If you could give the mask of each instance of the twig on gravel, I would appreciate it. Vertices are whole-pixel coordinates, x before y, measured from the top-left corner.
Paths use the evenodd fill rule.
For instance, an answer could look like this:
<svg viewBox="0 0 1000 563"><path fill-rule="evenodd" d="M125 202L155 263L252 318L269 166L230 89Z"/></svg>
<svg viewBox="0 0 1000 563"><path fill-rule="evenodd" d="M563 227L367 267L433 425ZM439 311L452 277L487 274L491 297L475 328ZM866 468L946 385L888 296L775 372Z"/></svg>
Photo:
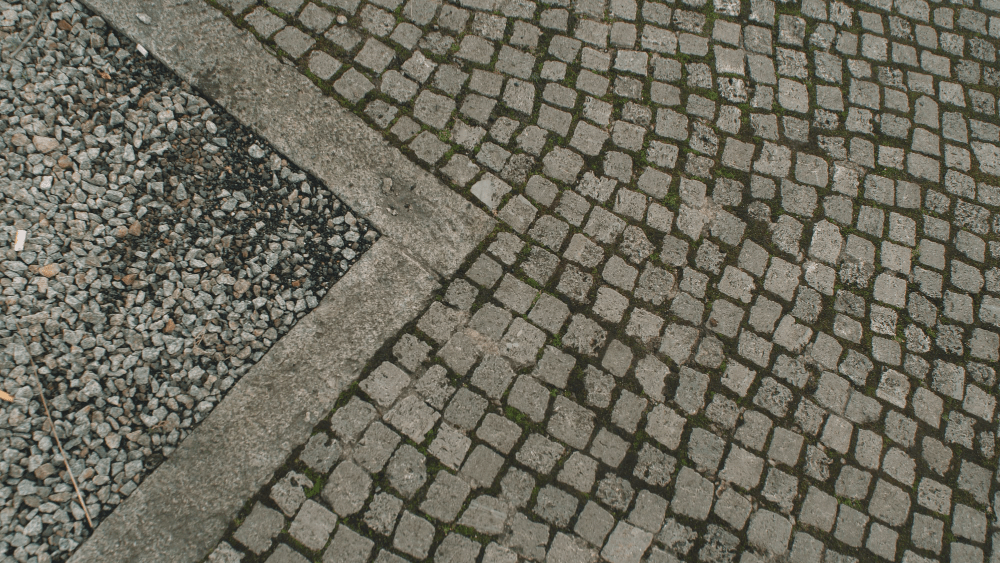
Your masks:
<svg viewBox="0 0 1000 563"><path fill-rule="evenodd" d="M68 457L63 448L54 424L44 393L37 367L29 351L28 353L29 360L33 370L36 387L47 417L51 432L64 463L81 506L91 529L95 528L94 527L90 514L72 470L68 462ZM17 335L27 352L27 345L23 337L18 331ZM20 329L20 325L18 322L18 329Z"/></svg>
<svg viewBox="0 0 1000 563"><path fill-rule="evenodd" d="M46 13L49 2L49 0L46 0L39 8L39 12L34 23L33 22L31 31L28 37L24 39L16 49L8 56L8 60L13 60L19 53L34 37L38 29L41 20Z"/></svg>

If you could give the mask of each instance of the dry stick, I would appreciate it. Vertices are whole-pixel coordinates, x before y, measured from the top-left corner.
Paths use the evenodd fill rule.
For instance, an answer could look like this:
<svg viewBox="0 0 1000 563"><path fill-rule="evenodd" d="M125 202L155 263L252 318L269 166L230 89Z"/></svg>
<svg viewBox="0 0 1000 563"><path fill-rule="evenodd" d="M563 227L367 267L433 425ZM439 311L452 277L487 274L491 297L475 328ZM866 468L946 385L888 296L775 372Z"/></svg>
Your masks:
<svg viewBox="0 0 1000 563"><path fill-rule="evenodd" d="M41 20L46 12L46 9L48 5L48 0L44 4L40 6L40 10L32 27L31 33L29 35L14 51L9 57L9 60L13 60L22 49L29 43L36 33Z"/></svg>
<svg viewBox="0 0 1000 563"><path fill-rule="evenodd" d="M85 514L89 526L92 530L94 527L88 508L83 499L82 494L68 461L68 457L64 451L46 401L38 370L25 341L18 330L16 334L25 348L35 376L35 381L38 393L45 411L50 427L52 435L55 441L74 488L77 494L78 500ZM20 329L20 325L18 322L18 329Z"/></svg>

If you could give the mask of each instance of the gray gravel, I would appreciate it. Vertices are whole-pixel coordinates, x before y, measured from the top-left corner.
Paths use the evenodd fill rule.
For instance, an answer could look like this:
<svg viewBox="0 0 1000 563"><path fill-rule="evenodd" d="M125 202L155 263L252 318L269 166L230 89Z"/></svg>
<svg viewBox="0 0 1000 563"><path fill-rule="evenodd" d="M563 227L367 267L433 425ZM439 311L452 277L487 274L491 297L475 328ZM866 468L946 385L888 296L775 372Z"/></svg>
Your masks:
<svg viewBox="0 0 1000 563"><path fill-rule="evenodd" d="M377 233L326 190L214 105L204 100L157 62L146 57L76 2L48 2L36 36L12 59L10 55L30 32L41 7L35 3L11 4L0 0L0 195L0 388L15 398L14 403L0 402L0 563L63 561L90 532L50 433L34 385L32 359L46 391L58 431L95 523L121 503L212 409L238 379L300 318L317 305L327 290L376 239ZM17 230L28 231L23 251L13 250Z"/></svg>

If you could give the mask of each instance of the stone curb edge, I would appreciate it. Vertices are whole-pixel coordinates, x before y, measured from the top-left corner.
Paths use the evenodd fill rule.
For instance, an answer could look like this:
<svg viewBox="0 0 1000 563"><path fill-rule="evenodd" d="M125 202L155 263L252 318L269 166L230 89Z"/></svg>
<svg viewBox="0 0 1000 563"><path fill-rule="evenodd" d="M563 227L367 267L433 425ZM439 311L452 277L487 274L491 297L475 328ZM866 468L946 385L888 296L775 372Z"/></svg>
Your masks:
<svg viewBox="0 0 1000 563"><path fill-rule="evenodd" d="M298 322L234 387L203 423L101 524L71 558L71 562L199 561L214 547L246 500L256 493L293 450L307 440L312 429L383 344L424 309L442 277L449 277L492 229L496 222L387 144L379 134L322 92L293 68L276 60L248 33L238 29L203 0L83 0L88 7L258 133L293 162L321 180L350 207L370 220L383 235L345 276L333 285L319 307Z"/></svg>

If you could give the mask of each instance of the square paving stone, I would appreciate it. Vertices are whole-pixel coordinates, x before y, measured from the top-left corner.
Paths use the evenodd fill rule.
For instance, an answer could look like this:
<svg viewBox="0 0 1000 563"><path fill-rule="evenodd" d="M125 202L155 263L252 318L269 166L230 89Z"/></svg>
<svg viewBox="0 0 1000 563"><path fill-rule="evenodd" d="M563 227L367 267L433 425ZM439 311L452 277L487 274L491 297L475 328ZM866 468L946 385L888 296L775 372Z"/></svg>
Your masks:
<svg viewBox="0 0 1000 563"><path fill-rule="evenodd" d="M571 495L553 486L546 486L538 492L534 509L535 514L557 527L563 528L567 526L576 513L579 501Z"/></svg>
<svg viewBox="0 0 1000 563"><path fill-rule="evenodd" d="M401 440L400 436L380 422L375 422L369 428L352 452L354 460L365 469L372 473L377 473L382 469Z"/></svg>
<svg viewBox="0 0 1000 563"><path fill-rule="evenodd" d="M434 525L409 511L405 511L397 527L393 543L394 548L419 559L427 557L434 538Z"/></svg>
<svg viewBox="0 0 1000 563"><path fill-rule="evenodd" d="M499 356L487 355L473 373L470 379L470 383L483 391L491 400L499 400L513 381L514 373L508 360Z"/></svg>
<svg viewBox="0 0 1000 563"><path fill-rule="evenodd" d="M551 346L546 346L542 359L538 363L533 375L542 381L559 388L565 388L570 373L575 365L575 360L572 355L566 354Z"/></svg>
<svg viewBox="0 0 1000 563"><path fill-rule="evenodd" d="M469 327L483 336L495 342L499 342L507 328L513 316L508 310L498 307L490 303L486 303L475 313L469 323Z"/></svg>
<svg viewBox="0 0 1000 563"><path fill-rule="evenodd" d="M308 35L297 29L292 27L286 27L276 34L273 39L277 45L293 59L297 59L307 52L315 43Z"/></svg>
<svg viewBox="0 0 1000 563"><path fill-rule="evenodd" d="M511 533L505 544L523 557L534 560L541 560L545 557L550 531L550 527L544 524L533 522L521 513L517 513L511 523Z"/></svg>
<svg viewBox="0 0 1000 563"><path fill-rule="evenodd" d="M448 342L438 353L441 358L456 374L464 376L479 359L479 343L474 337L462 329L454 334ZM478 311L483 313L483 308Z"/></svg>
<svg viewBox="0 0 1000 563"><path fill-rule="evenodd" d="M950 511L952 492L950 488L926 477L921 479L918 485L917 498L918 504L940 514L948 514Z"/></svg>
<svg viewBox="0 0 1000 563"><path fill-rule="evenodd" d="M807 534L802 532L796 532L794 538L791 550L789 554L790 561L796 562L821 561L825 548L822 542Z"/></svg>
<svg viewBox="0 0 1000 563"><path fill-rule="evenodd" d="M870 488L871 478L871 474L851 466L844 466L841 470L835 488L837 495L843 497L858 500L863 500L867 498Z"/></svg>
<svg viewBox="0 0 1000 563"><path fill-rule="evenodd" d="M470 491L470 487L460 478L442 469L438 473L427 492L426 499L420 504L420 509L429 515L443 522L450 522L455 519Z"/></svg>
<svg viewBox="0 0 1000 563"><path fill-rule="evenodd" d="M430 367L416 383L414 388L428 404L439 410L443 409L446 402L455 391L454 387L450 385L446 369L443 366L438 365Z"/></svg>
<svg viewBox="0 0 1000 563"><path fill-rule="evenodd" d="M428 310L417 323L417 328L439 344L443 344L447 342L459 323L460 316L460 312L445 305L439 302L434 302Z"/></svg>
<svg viewBox="0 0 1000 563"><path fill-rule="evenodd" d="M738 345L738 351L741 356L760 367L765 368L770 365L770 353L773 346L771 342L762 338L751 332L744 329L740 334Z"/></svg>
<svg viewBox="0 0 1000 563"><path fill-rule="evenodd" d="M548 474L562 456L565 450L563 446L536 433L532 433L526 440L515 457L521 463L540 474Z"/></svg>
<svg viewBox="0 0 1000 563"><path fill-rule="evenodd" d="M959 488L970 493L975 501L983 505L989 505L990 477L991 472L988 469L981 467L970 461L963 459L961 465L958 481Z"/></svg>
<svg viewBox="0 0 1000 563"><path fill-rule="evenodd" d="M852 547L859 548L861 547L866 525L869 519L868 516L860 512L849 506L841 504L839 508L839 512L834 537Z"/></svg>
<svg viewBox="0 0 1000 563"><path fill-rule="evenodd" d="M547 562L558 563L573 563L579 561L590 561L596 559L597 553L582 540L576 537L565 534L561 532L557 532L550 546L546 559Z"/></svg>
<svg viewBox="0 0 1000 563"><path fill-rule="evenodd" d="M369 38L358 54L355 58L355 62L371 70L377 74L381 74L386 69L393 59L395 55L395 51L373 38ZM443 127L443 124L436 127Z"/></svg>
<svg viewBox="0 0 1000 563"><path fill-rule="evenodd" d="M634 433L649 402L648 400L632 393L627 390L622 390L616 402L612 415L612 423L628 432Z"/></svg>
<svg viewBox="0 0 1000 563"><path fill-rule="evenodd" d="M708 376L687 367L682 367L679 376L680 380L674 398L674 400L681 409L690 415L694 415L704 407L704 396L707 390L709 381Z"/></svg>
<svg viewBox="0 0 1000 563"><path fill-rule="evenodd" d="M798 479L776 468L771 467L768 471L768 474L761 494L766 499L774 503L782 513L789 514L793 508L798 486Z"/></svg>
<svg viewBox="0 0 1000 563"><path fill-rule="evenodd" d="M637 561L648 548L652 542L653 534L624 522L619 522L609 538L604 548L601 552L601 556L611 563L626 563Z"/></svg>
<svg viewBox="0 0 1000 563"><path fill-rule="evenodd" d="M591 446L590 453L595 457L612 467L618 467L626 455L629 445L626 441L614 434L602 428L598 433Z"/></svg>
<svg viewBox="0 0 1000 563"><path fill-rule="evenodd" d="M460 467L471 444L471 440L459 430L446 423L442 423L439 427L436 435L428 448L428 452L447 466L455 470Z"/></svg>
<svg viewBox="0 0 1000 563"><path fill-rule="evenodd" d="M914 444L917 425L915 421L895 411L889 411L885 418L885 436L891 440L896 442L906 448L910 448ZM962 415L956 413L956 419Z"/></svg>
<svg viewBox="0 0 1000 563"><path fill-rule="evenodd" d="M563 344L582 354L590 356L597 356L598 351L602 348L606 338L607 332L592 320L582 315L578 314L572 317L570 324L563 338Z"/></svg>
<svg viewBox="0 0 1000 563"><path fill-rule="evenodd" d="M342 451L341 444L335 439L324 432L318 432L311 437L299 457L307 465L314 470L326 474L339 459Z"/></svg>
<svg viewBox="0 0 1000 563"><path fill-rule="evenodd" d="M391 486L406 498L412 497L426 482L427 477L425 456L416 449L408 444L404 444L396 452L388 464L385 473Z"/></svg>
<svg viewBox="0 0 1000 563"><path fill-rule="evenodd" d="M854 451L855 458L863 467L874 470L879 470L883 444L883 440L879 435L866 429L860 430Z"/></svg>
<svg viewBox="0 0 1000 563"><path fill-rule="evenodd" d="M913 459L901 450L897 448L892 448L887 453L883 464L885 472L891 477L902 484L912 486L915 480L915 469L916 465Z"/></svg>
<svg viewBox="0 0 1000 563"><path fill-rule="evenodd" d="M813 486L810 486L805 499L801 507L800 512L799 521L803 524L811 526L828 534L832 529L836 519L838 504L836 498Z"/></svg>
<svg viewBox="0 0 1000 563"><path fill-rule="evenodd" d="M343 65L340 61L321 51L314 50L310 56L308 64L310 71L323 81L328 80L341 69Z"/></svg>
<svg viewBox="0 0 1000 563"><path fill-rule="evenodd" d="M959 563L977 563L984 560L984 555L983 550L978 547L957 542L950 545L950 560Z"/></svg>
<svg viewBox="0 0 1000 563"><path fill-rule="evenodd" d="M528 317L529 319L540 327L552 333L558 333L568 317L570 312L568 306L556 297L543 293L537 300Z"/></svg>
<svg viewBox="0 0 1000 563"><path fill-rule="evenodd" d="M745 396L749 388L753 384L756 375L756 371L750 369L735 361L729 361L726 366L726 370L721 381L723 385L742 397Z"/></svg>
<svg viewBox="0 0 1000 563"><path fill-rule="evenodd" d="M285 544L279 544L272 554L267 558L266 563L309 563L305 557Z"/></svg>
<svg viewBox="0 0 1000 563"><path fill-rule="evenodd" d="M374 542L367 538L357 533L345 526L340 525L323 558L324 563L335 561L346 563L365 563L369 558L374 546Z"/></svg>
<svg viewBox="0 0 1000 563"><path fill-rule="evenodd" d="M246 16L245 20L253 26L257 33L266 38L285 27L285 22L281 18L262 7L258 7L251 13Z"/></svg>
<svg viewBox="0 0 1000 563"><path fill-rule="evenodd" d="M402 336L398 342L393 346L393 353L401 365L412 373L426 361L428 355L431 350L430 346L412 334L407 334Z"/></svg>
<svg viewBox="0 0 1000 563"><path fill-rule="evenodd" d="M538 291L509 274L507 274L494 294L494 297L509 308L522 315L526 313L538 295Z"/></svg>
<svg viewBox="0 0 1000 563"><path fill-rule="evenodd" d="M776 417L781 418L785 416L792 398L792 394L789 389L772 378L768 377L763 380L754 398L754 404L768 411Z"/></svg>
<svg viewBox="0 0 1000 563"><path fill-rule="evenodd" d="M410 377L393 363L389 362L383 362L367 377L361 381L360 388L377 403L383 407L390 407L403 388L410 384Z"/></svg>
<svg viewBox="0 0 1000 563"><path fill-rule="evenodd" d="M503 271L501 266L487 256L480 256L476 261L468 270L466 274L471 280L481 286L488 288L493 286L500 277Z"/></svg>
<svg viewBox="0 0 1000 563"><path fill-rule="evenodd" d="M656 539L671 553L683 556L688 554L698 539L698 533L694 530L682 524L673 518L668 518Z"/></svg>
<svg viewBox="0 0 1000 563"><path fill-rule="evenodd" d="M660 352L664 354L678 365L684 364L690 357L692 353L699 334L697 329L676 323L672 323L664 329L663 337L661 341Z"/></svg>
<svg viewBox="0 0 1000 563"><path fill-rule="evenodd" d="M306 499L303 488L311 488L313 482L307 477L292 470L283 478L271 487L270 498L286 516L292 517L300 506Z"/></svg>
<svg viewBox="0 0 1000 563"><path fill-rule="evenodd" d="M943 531L944 522L920 513L915 513L911 529L911 540L914 546L920 549L927 550L939 555L942 547Z"/></svg>
<svg viewBox="0 0 1000 563"><path fill-rule="evenodd" d="M640 449L633 474L651 486L656 487L663 486L669 483L676 465L676 458L664 453L649 443L644 443Z"/></svg>
<svg viewBox="0 0 1000 563"><path fill-rule="evenodd" d="M504 463L504 458L486 446L480 444L476 446L466 460L462 467L461 474L465 476L475 488L490 488Z"/></svg>
<svg viewBox="0 0 1000 563"><path fill-rule="evenodd" d="M505 264L512 265L517 261L519 254L525 245L522 239L511 233L501 232L497 236L495 241L489 246L488 250ZM507 276L504 283L498 291L504 291L505 299L497 298L503 302L518 297L518 290L524 290L514 282L519 281L514 278ZM503 194L497 194L497 198L502 198ZM506 293L511 291L515 292L511 295ZM478 182L474 188L483 182Z"/></svg>
<svg viewBox="0 0 1000 563"><path fill-rule="evenodd" d="M285 525L285 520L281 513L262 505L258 502L244 522L236 531L233 537L239 542L255 553L260 554L271 548L272 540Z"/></svg>
<svg viewBox="0 0 1000 563"><path fill-rule="evenodd" d="M667 501L658 495L646 490L641 490L637 495L635 504L630 512L627 520L632 524L652 533L658 533L662 527L668 504Z"/></svg>
<svg viewBox="0 0 1000 563"><path fill-rule="evenodd" d="M574 527L574 531L591 544L599 548L604 545L604 540L611 531L615 523L615 519L612 515L599 505L592 501L588 501L581 512Z"/></svg>
<svg viewBox="0 0 1000 563"><path fill-rule="evenodd" d="M678 514L699 520L703 520L707 518L713 504L714 490L712 483L688 467L682 467L677 477L674 496L671 502L672 510Z"/></svg>
<svg viewBox="0 0 1000 563"><path fill-rule="evenodd" d="M685 424L685 419L673 410L659 403L647 414L646 432L659 443L671 450L676 450L680 443L681 437Z"/></svg>
<svg viewBox="0 0 1000 563"><path fill-rule="evenodd" d="M488 401L477 393L463 387L458 390L452 398L444 412L445 419L458 427L468 431L475 429L483 415L488 405Z"/></svg>
<svg viewBox="0 0 1000 563"><path fill-rule="evenodd" d="M726 488L719 496L715 504L713 511L721 519L734 529L738 531L743 529L752 510L752 505L749 499L740 494L731 488Z"/></svg>
<svg viewBox="0 0 1000 563"><path fill-rule="evenodd" d="M876 522L871 525L866 546L868 550L885 559L891 561L895 559L896 550L898 538L898 533L887 527Z"/></svg>
<svg viewBox="0 0 1000 563"><path fill-rule="evenodd" d="M558 439L577 449L585 449L590 440L594 427L594 413L588 409L584 408L562 395L558 395L553 404L553 410L547 427L549 434Z"/></svg>
<svg viewBox="0 0 1000 563"><path fill-rule="evenodd" d="M449 533L435 550L434 555L434 561L445 563L474 563L482 550L482 546L476 542L463 536L453 533Z"/></svg>
<svg viewBox="0 0 1000 563"><path fill-rule="evenodd" d="M714 474L721 461L726 441L713 433L700 428L694 428L691 433L688 443L688 457L696 466L699 471Z"/></svg>
<svg viewBox="0 0 1000 563"><path fill-rule="evenodd" d="M574 488L581 492L586 494L590 492L596 479L597 461L580 452L575 452L567 459L558 475L558 481Z"/></svg>
<svg viewBox="0 0 1000 563"><path fill-rule="evenodd" d="M597 499L605 505L614 510L621 512L625 511L631 503L635 493L633 488L629 482L609 472L598 482Z"/></svg>
<svg viewBox="0 0 1000 563"><path fill-rule="evenodd" d="M731 449L719 477L748 491L755 488L759 482L764 463L763 459L735 445Z"/></svg>
<svg viewBox="0 0 1000 563"><path fill-rule="evenodd" d="M507 454L509 453L521 436L522 430L516 423L493 413L488 413L477 431L477 437L485 441L502 453Z"/></svg>
<svg viewBox="0 0 1000 563"><path fill-rule="evenodd" d="M779 427L775 429L768 453L768 458L781 463L793 468L797 465L804 439L801 435L784 429Z"/></svg>
<svg viewBox="0 0 1000 563"><path fill-rule="evenodd" d="M363 469L353 462L348 460L340 463L331 474L322 493L322 497L340 517L347 517L360 511L367 498L371 488L372 480Z"/></svg>
<svg viewBox="0 0 1000 563"><path fill-rule="evenodd" d="M487 495L483 495L473 499L459 521L459 525L471 527L482 534L491 535L498 535L502 533L510 514L511 505L505 500Z"/></svg>
<svg viewBox="0 0 1000 563"><path fill-rule="evenodd" d="M956 503L953 511L951 528L953 533L958 537L968 539L978 543L984 542L986 538L987 521L986 516L983 512L974 509L963 504Z"/></svg>
<svg viewBox="0 0 1000 563"><path fill-rule="evenodd" d="M632 350L617 340L613 340L609 345L602 360L602 366L610 372L616 377L620 378L624 376L630 367L634 356Z"/></svg>
<svg viewBox="0 0 1000 563"><path fill-rule="evenodd" d="M877 483L869 505L869 513L873 516L882 520L892 526L899 526L909 518L910 498L906 492L884 480L880 479Z"/></svg>
<svg viewBox="0 0 1000 563"><path fill-rule="evenodd" d="M601 370L589 364L584 370L583 381L586 394L586 404L600 408L606 408L610 405L612 396L615 386L614 378Z"/></svg>
<svg viewBox="0 0 1000 563"><path fill-rule="evenodd" d="M514 320L503 339L499 343L501 352L518 368L524 368L535 364L537 353L546 340L544 332L527 321L519 317Z"/></svg>
<svg viewBox="0 0 1000 563"><path fill-rule="evenodd" d="M529 375L520 375L507 396L507 404L519 410L535 422L539 423L543 421L551 398L549 391L533 377Z"/></svg>
<svg viewBox="0 0 1000 563"><path fill-rule="evenodd" d="M791 523L783 516L767 510L758 510L751 517L747 533L747 540L749 544L772 554L783 554L787 549L792 529Z"/></svg>
<svg viewBox="0 0 1000 563"><path fill-rule="evenodd" d="M403 506L403 502L391 494L387 493L379 493L373 497L364 516L364 521L369 528L384 536L391 536Z"/></svg>

